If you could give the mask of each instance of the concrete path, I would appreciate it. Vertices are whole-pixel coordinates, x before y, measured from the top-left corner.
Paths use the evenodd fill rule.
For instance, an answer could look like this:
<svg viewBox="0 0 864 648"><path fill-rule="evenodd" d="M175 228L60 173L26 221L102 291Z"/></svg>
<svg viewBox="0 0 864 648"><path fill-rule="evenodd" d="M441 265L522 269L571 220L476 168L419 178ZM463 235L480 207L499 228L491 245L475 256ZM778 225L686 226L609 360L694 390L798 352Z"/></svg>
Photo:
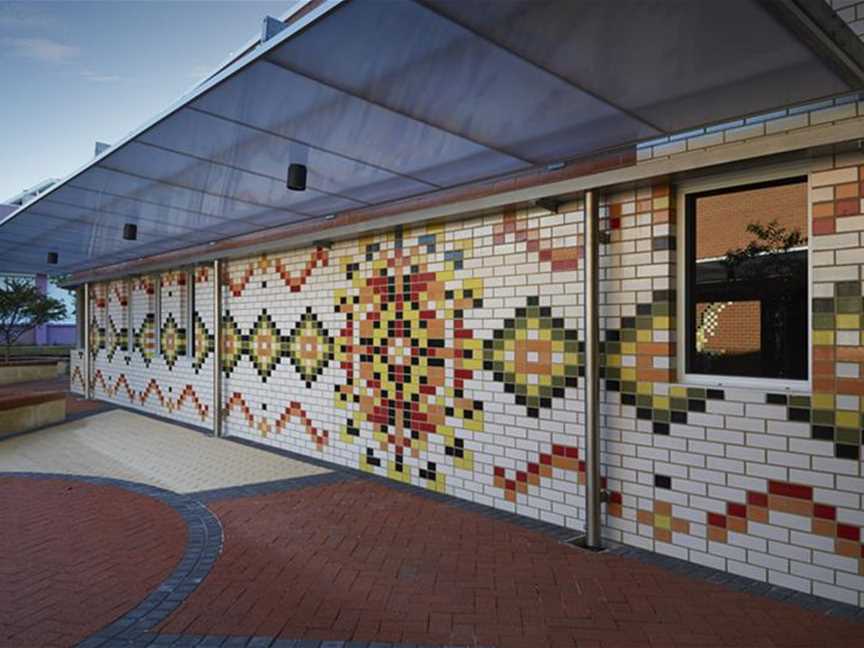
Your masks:
<svg viewBox="0 0 864 648"><path fill-rule="evenodd" d="M113 410L55 426L45 430L0 441L0 472L34 472L72 474L106 477L147 484L180 493L189 493L327 473L326 469L221 439L215 439L196 431L123 410Z"/></svg>

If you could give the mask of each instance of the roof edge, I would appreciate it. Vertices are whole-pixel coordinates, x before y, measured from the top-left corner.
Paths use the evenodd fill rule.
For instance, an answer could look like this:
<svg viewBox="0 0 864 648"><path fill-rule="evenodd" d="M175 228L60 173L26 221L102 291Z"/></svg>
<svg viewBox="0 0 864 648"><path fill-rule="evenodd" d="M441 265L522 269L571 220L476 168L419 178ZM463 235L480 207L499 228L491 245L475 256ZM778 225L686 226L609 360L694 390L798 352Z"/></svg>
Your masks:
<svg viewBox="0 0 864 648"><path fill-rule="evenodd" d="M741 162L751 162L787 154L804 153L824 147L859 141L864 130L864 116L842 122L811 128L804 131L780 133L759 138L637 163L624 152L606 156L603 160L592 159L557 171L540 172L528 178L504 179L480 187L472 185L448 196L437 195L392 203L372 208L342 212L331 220L319 220L263 230L256 233L225 239L212 245L199 245L131 262L110 265L70 275L67 286L207 262L217 259L235 258L266 252L294 249L326 239L333 240L349 238L373 231L437 220L460 218L497 211L507 207L531 205L540 198L553 196L575 198L590 189L608 190L623 185L661 179L677 174L683 174Z"/></svg>

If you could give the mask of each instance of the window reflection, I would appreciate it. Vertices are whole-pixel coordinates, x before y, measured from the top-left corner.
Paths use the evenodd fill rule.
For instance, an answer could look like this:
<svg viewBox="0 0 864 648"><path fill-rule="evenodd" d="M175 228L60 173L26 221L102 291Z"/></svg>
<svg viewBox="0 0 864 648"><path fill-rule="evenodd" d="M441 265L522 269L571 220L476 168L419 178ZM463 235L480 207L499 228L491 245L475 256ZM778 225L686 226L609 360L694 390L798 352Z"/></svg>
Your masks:
<svg viewBox="0 0 864 648"><path fill-rule="evenodd" d="M783 182L748 186L687 196L688 274L687 313L689 337L688 372L692 373L802 380L807 378L807 292L807 179L799 178Z"/></svg>

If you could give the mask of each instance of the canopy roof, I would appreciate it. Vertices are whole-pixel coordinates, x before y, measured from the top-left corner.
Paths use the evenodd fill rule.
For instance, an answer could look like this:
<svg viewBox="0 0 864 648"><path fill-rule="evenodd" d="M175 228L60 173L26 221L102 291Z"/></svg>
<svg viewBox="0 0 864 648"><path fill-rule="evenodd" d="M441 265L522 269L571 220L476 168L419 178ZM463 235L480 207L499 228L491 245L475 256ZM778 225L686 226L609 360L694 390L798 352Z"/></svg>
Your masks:
<svg viewBox="0 0 864 648"><path fill-rule="evenodd" d="M0 270L57 273L79 272L291 223L297 223L512 174L708 124L858 90L864 87L862 45L821 0L691 2L665 0L565 1L519 0L488 2L477 0L327 0L310 4L302 17L207 81L177 103L51 189L0 222ZM285 188L287 166L295 161L309 166L308 189L300 193ZM138 225L137 242L121 238L125 222ZM46 265L47 252L58 252L59 264Z"/></svg>

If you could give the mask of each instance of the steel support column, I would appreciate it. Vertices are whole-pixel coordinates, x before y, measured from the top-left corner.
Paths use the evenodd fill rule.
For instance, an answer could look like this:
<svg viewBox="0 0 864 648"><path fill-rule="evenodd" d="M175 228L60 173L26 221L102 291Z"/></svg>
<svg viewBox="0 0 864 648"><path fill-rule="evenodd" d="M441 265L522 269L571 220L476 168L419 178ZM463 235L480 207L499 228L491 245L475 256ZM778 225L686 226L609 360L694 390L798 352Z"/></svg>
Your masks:
<svg viewBox="0 0 864 648"><path fill-rule="evenodd" d="M598 307L599 275L598 259L599 255L599 212L598 197L594 191L586 191L585 196L584 246L584 264L585 369L584 384L586 457L586 534L585 543L588 548L597 549L602 548L601 523L601 505L602 499L600 473L599 394L599 311Z"/></svg>
<svg viewBox="0 0 864 648"><path fill-rule="evenodd" d="M221 263L218 259L213 261L213 276L212 280L213 290L213 304L214 340L212 388L213 437L222 437L222 377L221 373L222 367L222 314L222 283L221 279L222 267Z"/></svg>
<svg viewBox="0 0 864 648"><path fill-rule="evenodd" d="M91 392L91 372L92 363L91 358L90 339L91 312L90 314L90 284L85 282L83 293L83 319L82 323L84 339L84 365L83 369L84 395L85 399L90 399L92 395Z"/></svg>

